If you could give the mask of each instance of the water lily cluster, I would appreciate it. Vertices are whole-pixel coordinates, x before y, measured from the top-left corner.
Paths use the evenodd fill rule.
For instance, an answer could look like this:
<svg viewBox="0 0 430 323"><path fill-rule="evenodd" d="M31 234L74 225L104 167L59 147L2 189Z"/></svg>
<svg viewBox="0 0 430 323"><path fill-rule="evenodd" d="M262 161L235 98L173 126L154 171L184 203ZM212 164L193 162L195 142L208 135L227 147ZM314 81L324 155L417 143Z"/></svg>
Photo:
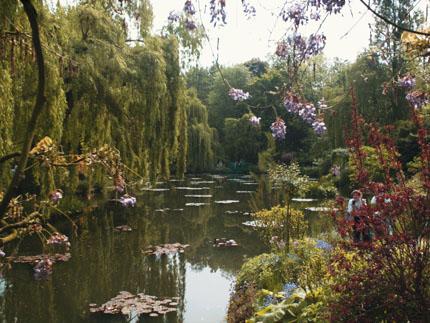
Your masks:
<svg viewBox="0 0 430 323"><path fill-rule="evenodd" d="M314 130L316 134L321 135L326 132L327 129L325 123L322 119L317 119L316 108L312 103L306 102L301 101L296 95L289 93L284 100L284 105L287 111L291 113L295 114L302 118L305 122L311 125Z"/></svg>
<svg viewBox="0 0 430 323"><path fill-rule="evenodd" d="M48 245L52 245L65 246L67 250L68 249L69 249L71 245L69 240L67 236L57 232L53 234L52 234L48 240L47 239L47 243Z"/></svg>

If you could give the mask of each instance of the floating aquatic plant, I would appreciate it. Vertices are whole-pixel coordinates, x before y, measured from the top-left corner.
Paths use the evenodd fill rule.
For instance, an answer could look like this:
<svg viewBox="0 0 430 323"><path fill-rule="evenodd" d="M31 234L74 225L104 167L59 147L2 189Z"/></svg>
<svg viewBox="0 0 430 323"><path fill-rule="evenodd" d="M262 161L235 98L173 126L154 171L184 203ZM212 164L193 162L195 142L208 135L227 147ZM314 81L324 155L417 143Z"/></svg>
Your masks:
<svg viewBox="0 0 430 323"><path fill-rule="evenodd" d="M137 317L144 314L148 315L152 317L156 317L160 315L164 315L170 312L176 311L177 309L179 297L165 298L162 299L151 295L146 295L143 293L139 293L136 295L126 291L121 291L118 295L100 306L94 303L89 304L91 314L92 313L100 313L113 315L120 314L129 317L133 315Z"/></svg>
<svg viewBox="0 0 430 323"><path fill-rule="evenodd" d="M148 246L144 253L150 255L154 255L158 256L163 255L178 253L182 253L186 250L184 249L190 246L188 244L174 243L172 244L165 244L153 246Z"/></svg>

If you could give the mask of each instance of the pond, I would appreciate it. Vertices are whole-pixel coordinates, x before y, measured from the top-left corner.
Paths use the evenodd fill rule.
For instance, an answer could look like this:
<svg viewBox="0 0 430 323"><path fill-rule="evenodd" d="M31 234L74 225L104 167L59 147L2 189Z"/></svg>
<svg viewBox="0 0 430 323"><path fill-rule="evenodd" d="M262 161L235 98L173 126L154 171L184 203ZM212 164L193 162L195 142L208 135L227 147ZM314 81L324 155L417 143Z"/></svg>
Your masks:
<svg viewBox="0 0 430 323"><path fill-rule="evenodd" d="M16 263L0 280L0 320L7 322L125 322L123 317L89 313L89 303L96 303L100 305L115 296L121 291L166 297L179 297L178 310L157 318L141 317L141 321L156 322L223 322L226 316L228 301L236 274L245 260L267 250L260 240L254 228L242 223L252 220L249 213L253 207L266 207L275 203L265 180L260 178L211 176L207 175L199 178L191 177L183 181L170 181L158 184L155 189L144 190L137 195L138 203L135 208L121 208L115 205L107 205L84 213L78 220L77 235L72 235L68 223L60 223L59 227L69 233L72 244L71 250L72 258L68 262L55 264L53 274L46 280L35 281L31 266ZM183 253L167 256L151 256L143 253L149 246L177 242L190 245ZM326 230L329 225L325 217L311 212L310 235ZM41 252L36 238L20 245L20 254L33 254ZM212 245L215 238L234 239L240 246L232 248L219 248ZM127 225L132 228L132 232L118 232L113 229L120 225ZM318 202L297 200L299 204L304 206L317 206Z"/></svg>

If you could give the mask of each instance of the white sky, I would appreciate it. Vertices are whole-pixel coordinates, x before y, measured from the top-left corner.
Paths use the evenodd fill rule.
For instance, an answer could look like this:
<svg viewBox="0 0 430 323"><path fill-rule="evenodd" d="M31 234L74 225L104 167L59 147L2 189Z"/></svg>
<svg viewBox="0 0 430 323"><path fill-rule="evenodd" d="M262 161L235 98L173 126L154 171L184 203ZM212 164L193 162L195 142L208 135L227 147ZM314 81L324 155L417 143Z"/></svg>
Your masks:
<svg viewBox="0 0 430 323"><path fill-rule="evenodd" d="M282 19L277 17L284 0L248 0L251 4L255 6L257 11L256 16L248 20L243 13L240 0L226 0L227 12L227 25L215 28L209 24L210 20L207 7L208 0L193 0L197 11L200 2L204 22L209 34L214 51L219 55L219 62L223 65L231 65L244 62L252 58L259 58L264 59L275 51L276 43L291 27L291 23L285 23ZM327 43L324 53L329 58L337 57L351 61L369 45L369 25L373 20L372 14L357 0L351 0L350 4L344 7L341 14L332 15L327 18L321 30L327 36ZM173 10L181 11L185 0L151 0L154 11L154 31L158 32L162 26L166 24L169 12ZM200 64L204 66L211 66L214 58L206 42L201 55ZM310 24L303 30L303 34L309 34L314 32L319 28L320 22ZM216 49L216 45L219 37L219 53ZM196 13L196 20L199 20L199 13ZM348 35L342 36L349 31Z"/></svg>

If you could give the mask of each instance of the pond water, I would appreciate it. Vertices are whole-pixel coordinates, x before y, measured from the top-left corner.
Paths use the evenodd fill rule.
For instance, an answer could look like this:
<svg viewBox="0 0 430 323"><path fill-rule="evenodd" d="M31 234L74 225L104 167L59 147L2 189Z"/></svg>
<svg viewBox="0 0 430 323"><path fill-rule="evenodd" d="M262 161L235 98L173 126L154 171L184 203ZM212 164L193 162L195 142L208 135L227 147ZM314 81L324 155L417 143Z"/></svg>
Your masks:
<svg viewBox="0 0 430 323"><path fill-rule="evenodd" d="M137 195L138 203L135 208L121 208L115 205L109 205L85 212L78 220L77 234L73 236L66 222L57 225L71 237L71 261L54 265L54 273L46 280L34 281L31 265L16 264L0 280L0 321L9 322L126 322L123 317L89 313L89 303L100 305L123 291L166 297L179 297L179 310L157 318L141 317L141 321L156 322L223 322L226 316L228 301L236 274L245 260L267 250L260 240L254 228L242 224L251 220L249 213L253 207L266 207L276 203L264 179L255 180L249 177L238 177L205 176L198 178L189 178L184 181L171 181L158 184L156 190L145 190ZM183 254L171 256L147 256L142 253L148 246L176 242L190 245ZM322 216L310 214L311 222L309 235L325 230L329 224ZM21 244L19 254L34 254L40 252L40 244L35 237ZM234 248L215 248L212 243L215 238L233 239L241 246ZM132 232L115 232L115 226L127 224L132 228ZM299 201L302 206L317 206L319 202Z"/></svg>

